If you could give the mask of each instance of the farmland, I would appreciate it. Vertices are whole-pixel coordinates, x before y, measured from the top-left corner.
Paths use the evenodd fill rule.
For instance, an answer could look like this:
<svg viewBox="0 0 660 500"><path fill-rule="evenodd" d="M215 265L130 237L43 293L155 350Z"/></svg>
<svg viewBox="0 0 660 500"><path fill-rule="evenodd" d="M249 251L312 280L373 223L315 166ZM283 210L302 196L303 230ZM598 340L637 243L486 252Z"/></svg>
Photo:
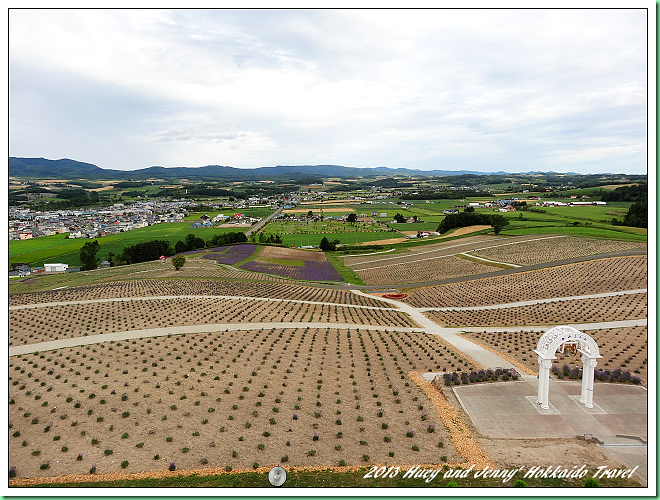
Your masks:
<svg viewBox="0 0 660 500"><path fill-rule="evenodd" d="M449 352L447 346L432 337L415 334L352 332L330 328L321 330L293 329L172 336L167 338L105 343L96 346L29 355L12 359L10 369L12 377L12 433L19 432L20 436L10 438L10 454L23 475L40 476L87 472L94 463L99 471L115 470L124 459L128 460L127 472L166 467L172 461L181 470L199 467L201 458L208 457L208 466L251 467L254 462L264 464L283 462L336 465L342 458L358 464L366 454L369 461L411 463L460 462L461 458L451 447L449 437L433 407L405 374L412 366L437 368L422 351L430 349L437 357ZM80 362L91 368L76 375ZM50 469L42 470L39 465L50 461Z"/></svg>
<svg viewBox="0 0 660 500"><path fill-rule="evenodd" d="M517 326L565 324L599 322L646 318L648 313L647 308L648 298L646 293L601 298L593 298L495 309L471 310L428 311L428 316L441 326L455 327L460 326Z"/></svg>
<svg viewBox="0 0 660 500"><path fill-rule="evenodd" d="M634 256L616 258L602 259L524 272L506 276L466 281L433 287L424 287L408 291L408 297L404 300L415 307L433 307L476 306L511 303L529 300L602 293L623 290L633 290L646 288L648 279L648 258L644 256Z"/></svg>
<svg viewBox="0 0 660 500"><path fill-rule="evenodd" d="M539 369L533 351L541 333L524 331L529 326L647 319L647 265L646 244L568 237L556 233L518 236L463 235L456 239L398 246L386 253L344 256L297 249L256 245L220 247L188 254L184 267L177 272L170 263L150 262L77 273L42 276L10 284L9 346L28 350L9 359L9 464L17 467L19 477L46 477L69 474L163 471L173 464L176 470L259 470L263 466L356 467L371 464L489 464L480 439L444 397L421 378L420 373L488 369L476 354L466 354L442 337L442 325L474 328L465 337L532 370ZM397 304L332 285L295 282L290 270L341 261L369 285L406 285L462 276L456 283L403 289L409 295ZM602 347L598 369L628 369L648 383L647 326L585 329ZM576 257L594 257L588 261L517 272L515 266L551 262ZM518 443L501 446L502 466L516 457ZM83 341L83 345L39 349L40 341ZM640 255L599 259L598 254L623 250L640 251ZM514 274L479 279L479 275L504 268ZM506 308L465 311L461 307L506 305ZM571 300L524 305L515 302L567 298ZM437 324L435 331L423 326L421 312ZM558 363L574 367L577 359L559 356ZM129 340L113 338L113 333L132 334ZM605 293L613 295L584 298L578 296ZM369 286L351 286L369 292Z"/></svg>

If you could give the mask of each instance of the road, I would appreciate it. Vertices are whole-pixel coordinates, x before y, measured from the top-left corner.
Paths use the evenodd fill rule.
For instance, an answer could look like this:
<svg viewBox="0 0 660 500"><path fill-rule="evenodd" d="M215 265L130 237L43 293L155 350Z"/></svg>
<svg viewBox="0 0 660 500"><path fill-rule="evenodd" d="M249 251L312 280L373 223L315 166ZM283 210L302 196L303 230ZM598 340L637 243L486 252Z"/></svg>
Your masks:
<svg viewBox="0 0 660 500"><path fill-rule="evenodd" d="M247 231L245 233L246 236L250 236L253 232L257 231L272 219L282 212L283 208L284 207L279 207L275 212L252 227Z"/></svg>

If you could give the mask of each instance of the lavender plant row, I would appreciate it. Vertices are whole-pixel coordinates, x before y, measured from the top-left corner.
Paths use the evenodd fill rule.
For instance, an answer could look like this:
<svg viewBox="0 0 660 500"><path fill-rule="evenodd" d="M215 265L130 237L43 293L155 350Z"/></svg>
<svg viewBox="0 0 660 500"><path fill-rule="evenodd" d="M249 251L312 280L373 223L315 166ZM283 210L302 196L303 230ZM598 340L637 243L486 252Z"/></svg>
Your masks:
<svg viewBox="0 0 660 500"><path fill-rule="evenodd" d="M343 281L343 279L330 262L324 262L304 261L304 266L288 266L255 261L251 261L239 267L250 271L277 275L293 279L313 281Z"/></svg>
<svg viewBox="0 0 660 500"><path fill-rule="evenodd" d="M200 249L189 251L179 254L180 255L189 255L197 253L206 252L223 252L229 247L225 246L220 246L222 247L217 247Z"/></svg>
<svg viewBox="0 0 660 500"><path fill-rule="evenodd" d="M604 381L623 383L629 383L640 384L643 380L639 377L631 375L630 371L628 370L624 372L619 368L612 371L608 370L602 371L594 368L594 379ZM582 379L582 370L576 367L572 368L565 364L561 369L556 365L552 365L552 372L560 378Z"/></svg>
<svg viewBox="0 0 660 500"><path fill-rule="evenodd" d="M256 245L251 245L239 245L231 247L225 252L221 254L219 253L214 253L203 256L205 258L215 260L219 263L232 265L247 258L252 255L256 248Z"/></svg>

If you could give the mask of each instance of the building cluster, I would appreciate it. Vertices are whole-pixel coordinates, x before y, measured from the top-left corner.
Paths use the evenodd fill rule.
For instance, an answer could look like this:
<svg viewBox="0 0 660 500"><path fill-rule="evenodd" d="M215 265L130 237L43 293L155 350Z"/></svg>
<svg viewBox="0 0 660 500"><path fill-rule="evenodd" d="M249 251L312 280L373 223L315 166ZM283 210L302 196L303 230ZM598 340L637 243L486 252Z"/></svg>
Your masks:
<svg viewBox="0 0 660 500"><path fill-rule="evenodd" d="M49 211L33 211L28 207L9 207L9 240L16 240L29 239L57 234L68 234L68 238L95 238L127 231L160 223L183 222L184 217L188 215L188 209L198 204L187 201L142 201L127 205L119 203L111 206L91 209L76 209Z"/></svg>

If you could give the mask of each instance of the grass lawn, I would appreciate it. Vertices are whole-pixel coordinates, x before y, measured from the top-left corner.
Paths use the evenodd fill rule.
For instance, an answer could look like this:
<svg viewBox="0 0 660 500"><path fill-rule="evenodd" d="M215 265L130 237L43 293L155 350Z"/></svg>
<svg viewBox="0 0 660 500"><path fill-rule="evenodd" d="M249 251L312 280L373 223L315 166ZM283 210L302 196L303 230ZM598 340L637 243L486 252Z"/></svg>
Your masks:
<svg viewBox="0 0 660 500"><path fill-rule="evenodd" d="M190 222L182 223L164 223L137 229L118 234L101 237L96 239L102 247L97 255L98 259L106 259L111 251L118 256L124 247L134 245L141 242L156 240L167 240L174 246L179 239L183 241L188 234L193 234L205 240L209 239L215 234L231 232L245 232L248 228L222 228L210 227L190 228ZM82 247L90 239L81 239L69 240L60 235L15 242L10 242L10 262L24 262L34 266L43 266L44 262L49 262L56 258L57 261L74 266L80 266L79 252ZM12 247L14 243L21 243L16 248ZM39 240L49 240L43 242ZM24 245L26 243L33 245Z"/></svg>

